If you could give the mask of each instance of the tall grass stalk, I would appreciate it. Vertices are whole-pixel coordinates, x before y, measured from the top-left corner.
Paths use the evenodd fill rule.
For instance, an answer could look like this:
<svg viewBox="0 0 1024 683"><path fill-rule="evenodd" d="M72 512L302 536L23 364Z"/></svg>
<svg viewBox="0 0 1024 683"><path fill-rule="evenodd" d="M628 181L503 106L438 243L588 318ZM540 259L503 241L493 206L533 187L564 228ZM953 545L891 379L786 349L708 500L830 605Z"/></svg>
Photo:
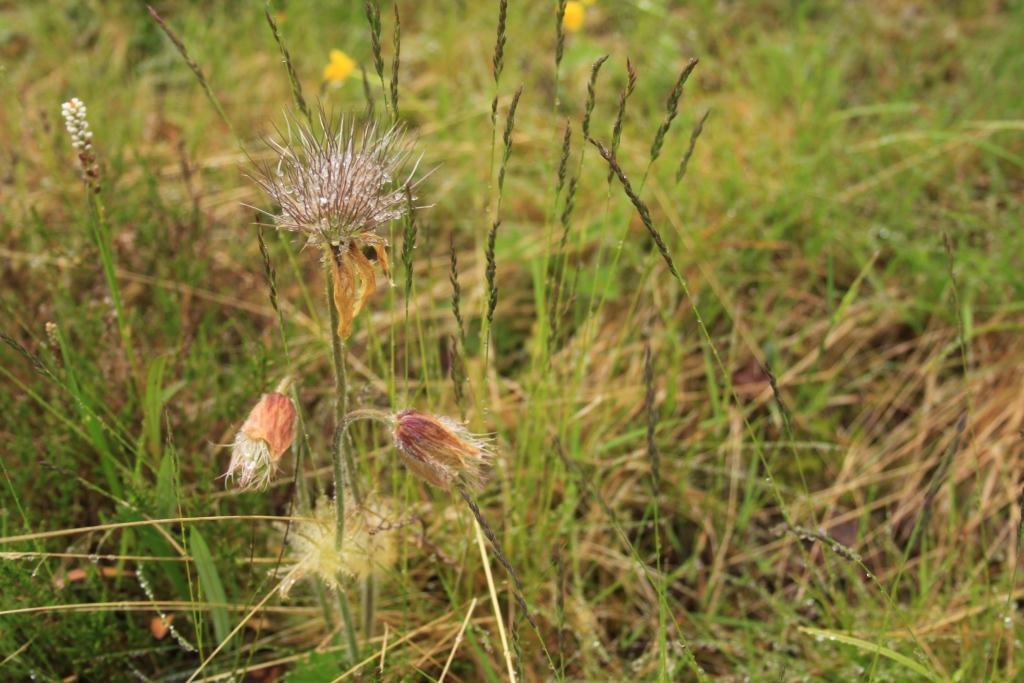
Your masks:
<svg viewBox="0 0 1024 683"><path fill-rule="evenodd" d="M232 136L236 141L240 139L218 98L216 97L210 84L199 65L190 55L184 43L181 39L152 6L147 5L147 9L150 15L172 43L200 84L213 107L229 130Z"/></svg>
<svg viewBox="0 0 1024 683"><path fill-rule="evenodd" d="M136 397L140 397L139 386L141 369L135 350L130 327L128 322L116 273L113 250L111 244L110 227L106 217L106 208L99 193L89 191L88 196L90 226L94 243L99 253L101 265L114 308L119 338L130 370L129 374L130 384Z"/></svg>
<svg viewBox="0 0 1024 683"><path fill-rule="evenodd" d="M375 70L378 76L386 109L390 112L391 108L388 102L387 91L384 80L384 68L381 41L381 33L382 29L380 8L376 0L364 0L364 12L368 22L372 56Z"/></svg>
<svg viewBox="0 0 1024 683"><path fill-rule="evenodd" d="M485 277L486 281L486 310L481 334L484 344L484 368L485 378L489 361L490 336L494 313L498 298L498 289L496 283L496 243L497 233L502 221L501 213L507 167L512 151L512 135L515 123L515 115L524 87L520 86L515 93L510 103L506 118L503 136L503 151L498 176L494 216L488 236L485 255L486 263Z"/></svg>
<svg viewBox="0 0 1024 683"><path fill-rule="evenodd" d="M694 152L699 138L703 131L706 122L712 110L708 109L699 119L693 128L690 136L687 149L679 164L675 177L676 184L681 182L687 172L689 163Z"/></svg>
<svg viewBox="0 0 1024 683"><path fill-rule="evenodd" d="M568 262L568 253L567 249L578 186L586 154L587 145L582 145L576 163L575 170L568 179L566 194L559 217L561 232L558 251L555 257L556 263L555 269L556 275L552 288L546 288L550 295L548 306L552 316L560 316L563 306L563 298L570 301L571 295L566 297L566 270ZM581 123L582 140L589 140L592 117L596 104L596 85L602 67L611 55L605 54L594 61L591 66L586 87L586 98ZM558 189L562 184L562 172L560 166L558 177ZM580 243L585 238L581 234ZM548 352L550 356L551 349L549 344ZM570 137L571 133L566 135L566 139Z"/></svg>
<svg viewBox="0 0 1024 683"><path fill-rule="evenodd" d="M399 78L400 58L401 24L399 10L397 0L395 0L393 6L395 23L393 33L393 57L390 84L391 108L392 118L393 122L397 122L399 117Z"/></svg>
<svg viewBox="0 0 1024 683"><path fill-rule="evenodd" d="M716 370L727 388L732 402L739 408L742 404L715 343L696 304L688 283L676 266L667 246L660 233L655 226L648 207L638 195L613 154L598 140L590 140L617 177L624 192L636 210L674 280L679 284L697 323L702 340L711 356ZM741 410L741 416L745 431L754 449L785 524L795 526L763 447L752 426L746 412ZM812 566L811 560L802 546L797 546L807 567ZM881 589L882 596L890 604L895 604L894 596ZM910 630L917 643L915 634Z"/></svg>
<svg viewBox="0 0 1024 683"><path fill-rule="evenodd" d="M284 63L291 88L294 102L309 124L313 124L312 114L304 98L301 82L298 76L289 51L280 33L278 25L272 13L269 2L264 7L264 14Z"/></svg>

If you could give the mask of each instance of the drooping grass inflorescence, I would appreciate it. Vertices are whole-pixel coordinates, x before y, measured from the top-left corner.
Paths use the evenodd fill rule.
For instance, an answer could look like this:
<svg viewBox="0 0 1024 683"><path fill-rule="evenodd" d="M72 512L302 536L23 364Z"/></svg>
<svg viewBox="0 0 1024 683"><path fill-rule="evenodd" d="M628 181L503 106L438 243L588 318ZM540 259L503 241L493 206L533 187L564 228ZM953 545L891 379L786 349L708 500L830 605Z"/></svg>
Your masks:
<svg viewBox="0 0 1024 683"><path fill-rule="evenodd" d="M628 100L634 91L638 77L636 70L631 62L627 57L627 82L623 89L620 93L616 117L614 121L610 148L612 155L616 154L620 144ZM613 176L610 170L606 181L610 183Z"/></svg>
<svg viewBox="0 0 1024 683"><path fill-rule="evenodd" d="M695 58L691 58L684 67L666 101L666 116L657 131L650 152L650 163L654 163L660 154L665 138L678 111L678 104L682 94L684 85L697 65L699 60ZM616 151L614 146L612 152Z"/></svg>
<svg viewBox="0 0 1024 683"><path fill-rule="evenodd" d="M582 132L584 139L589 139L591 118L596 104L596 82L603 64L611 57L607 53L593 62L587 84L587 95L582 122Z"/></svg>
<svg viewBox="0 0 1024 683"><path fill-rule="evenodd" d="M393 34L393 55L390 85L391 107L392 116L393 120L397 122L399 115L399 76L400 58L401 24L400 17L397 0L393 4L395 24Z"/></svg>
<svg viewBox="0 0 1024 683"><path fill-rule="evenodd" d="M292 90L293 99L297 108L310 123L312 123L312 113L304 97L301 82L295 69L291 55L280 32L278 24L272 12L268 3L264 9L265 16L283 61Z"/></svg>
<svg viewBox="0 0 1024 683"><path fill-rule="evenodd" d="M375 0L364 0L364 12L367 19L374 67L380 81L381 89L384 94L385 100L385 106L387 107L386 91L384 84L384 67L381 42L381 35L382 27L380 10L379 6Z"/></svg>
<svg viewBox="0 0 1024 683"><path fill-rule="evenodd" d="M147 9L150 15L172 43L186 64L193 73L203 89L209 101L237 140L238 137L220 102L214 93L210 84L199 65L190 55L183 41L151 5L147 5Z"/></svg>
<svg viewBox="0 0 1024 683"><path fill-rule="evenodd" d="M619 179L625 193L639 214L643 224L654 241L658 250L673 276L678 280L682 278L677 268L665 242L654 224L647 206L635 191L629 179L621 167L613 151L592 137L589 141L593 144L608 165L612 174Z"/></svg>
<svg viewBox="0 0 1024 683"><path fill-rule="evenodd" d="M495 281L496 271L496 237L502 221L501 212L505 178L512 149L512 137L515 121L515 113L523 91L523 86L520 86L513 96L507 113L503 136L503 150L501 164L499 170L495 216L488 234L485 256L486 260L485 278L487 283L486 312L485 316L487 333L484 341L485 345L485 360L488 354L490 331L491 325L498 298L498 289Z"/></svg>
<svg viewBox="0 0 1024 683"><path fill-rule="evenodd" d="M687 149L676 171L675 180L678 184L686 174L690 160L695 150L697 142L703 131L705 124L712 110L708 109L700 118L695 125L691 133Z"/></svg>

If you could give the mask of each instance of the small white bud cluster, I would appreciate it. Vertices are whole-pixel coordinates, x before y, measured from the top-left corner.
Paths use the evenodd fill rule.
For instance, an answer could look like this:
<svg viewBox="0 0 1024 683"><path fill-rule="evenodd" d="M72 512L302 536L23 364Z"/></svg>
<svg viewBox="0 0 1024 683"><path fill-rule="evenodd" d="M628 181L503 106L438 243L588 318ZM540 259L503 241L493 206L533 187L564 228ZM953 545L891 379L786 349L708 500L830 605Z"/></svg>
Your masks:
<svg viewBox="0 0 1024 683"><path fill-rule="evenodd" d="M87 119L87 109L83 102L76 97L74 97L68 101L63 103L61 109L66 128L71 137L73 147L81 152L90 151L92 147L91 142L92 136Z"/></svg>

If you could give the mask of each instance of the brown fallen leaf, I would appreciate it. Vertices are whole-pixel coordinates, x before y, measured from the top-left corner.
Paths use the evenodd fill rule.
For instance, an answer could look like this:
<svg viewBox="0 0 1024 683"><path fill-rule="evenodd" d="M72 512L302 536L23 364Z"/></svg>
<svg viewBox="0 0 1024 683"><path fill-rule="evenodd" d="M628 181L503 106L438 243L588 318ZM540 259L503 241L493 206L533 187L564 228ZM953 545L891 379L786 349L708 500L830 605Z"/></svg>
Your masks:
<svg viewBox="0 0 1024 683"><path fill-rule="evenodd" d="M151 619L149 625L149 629L154 638L161 641L168 633L175 615L167 615L165 616L156 616Z"/></svg>
<svg viewBox="0 0 1024 683"><path fill-rule="evenodd" d="M59 589L64 588L67 584L84 580L88 575L86 570L82 568L77 568L68 571L65 575L54 577L53 582L55 587ZM97 568L101 576L105 577L128 576L134 575L134 572L129 570L122 570L115 567L104 567Z"/></svg>

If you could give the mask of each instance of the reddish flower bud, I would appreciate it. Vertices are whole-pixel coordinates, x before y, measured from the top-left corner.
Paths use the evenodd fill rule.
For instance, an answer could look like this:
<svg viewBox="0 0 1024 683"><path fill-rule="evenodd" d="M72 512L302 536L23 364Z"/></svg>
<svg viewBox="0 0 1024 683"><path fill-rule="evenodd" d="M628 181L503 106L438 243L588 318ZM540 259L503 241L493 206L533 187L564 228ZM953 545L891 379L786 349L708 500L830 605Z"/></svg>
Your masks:
<svg viewBox="0 0 1024 683"><path fill-rule="evenodd" d="M407 466L418 476L433 485L449 490L458 479L477 490L483 483L483 471L492 455L489 442L486 438L471 433L462 425L448 418L436 416L414 410L406 410L395 414L393 433L395 445Z"/></svg>
<svg viewBox="0 0 1024 683"><path fill-rule="evenodd" d="M237 475L237 488L242 489L261 489L267 486L276 470L279 459L291 445L294 438L296 410L290 398L280 393L264 394L252 410L236 436L232 451L232 456L226 475L228 481Z"/></svg>

